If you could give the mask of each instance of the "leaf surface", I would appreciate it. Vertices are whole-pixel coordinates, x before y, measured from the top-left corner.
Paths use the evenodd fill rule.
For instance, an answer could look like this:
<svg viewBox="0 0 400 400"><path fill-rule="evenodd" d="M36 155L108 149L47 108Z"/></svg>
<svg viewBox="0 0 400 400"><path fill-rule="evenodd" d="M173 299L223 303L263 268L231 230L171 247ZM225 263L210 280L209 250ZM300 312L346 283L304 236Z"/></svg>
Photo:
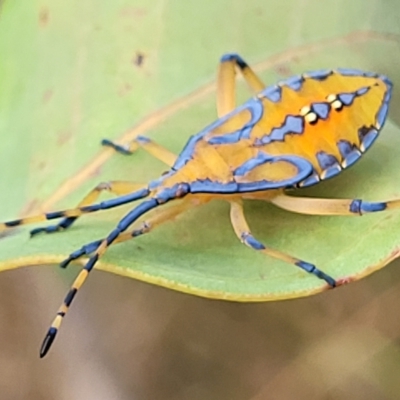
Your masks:
<svg viewBox="0 0 400 400"><path fill-rule="evenodd" d="M167 167L141 150L128 158L98 146L104 137L125 140L144 133L178 154L188 138L216 118L214 76L219 56L227 51L236 50L251 63L268 85L290 75L313 69L345 67L376 71L388 75L395 83L400 83L398 46L400 38L393 10L400 7L394 0L378 8L379 1L332 2L324 5L316 0L294 5L292 1L269 2L255 0L248 2L206 1L198 8L188 2L144 2L123 1L99 3L55 0L47 7L21 1L3 3L0 28L0 129L2 140L0 148L0 175L1 219L6 220L44 210L55 210L73 206L100 181L128 179L140 183L157 178ZM100 269L202 296L242 301L274 300L309 295L326 289L325 283L295 267L266 257L241 245L236 238L229 223L229 210L226 202L216 201L203 207L192 210L147 235L111 248L97 265ZM379 213L362 217L315 217L292 214L261 202L246 202L246 212L255 236L270 246L313 263L337 279L358 279L385 265L398 256L400 216L398 212ZM322 197L355 198L380 201L400 197L398 158L400 144L399 115L399 94L395 91L389 120L377 142L362 160L336 178L298 193ZM42 235L30 240L27 228L6 232L0 239L0 270L39 264L58 263L72 251L91 241L105 236L128 208L85 216L69 231L54 235ZM242 102L250 95L239 82L239 98ZM318 18L321 12L329 13L330 19ZM379 18L387 6L385 24ZM359 15L362 10L367 16L360 21Z"/></svg>

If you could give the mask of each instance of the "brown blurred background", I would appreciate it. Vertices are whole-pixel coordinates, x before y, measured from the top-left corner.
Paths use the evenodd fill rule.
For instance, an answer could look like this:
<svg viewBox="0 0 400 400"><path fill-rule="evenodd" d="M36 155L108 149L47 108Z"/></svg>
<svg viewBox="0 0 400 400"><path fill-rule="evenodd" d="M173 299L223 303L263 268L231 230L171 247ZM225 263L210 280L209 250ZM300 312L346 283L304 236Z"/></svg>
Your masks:
<svg viewBox="0 0 400 400"><path fill-rule="evenodd" d="M77 399L212 400L311 399L322 400L341 399L386 400L399 398L400 388L400 317L399 295L400 281L399 261L365 279L311 298L271 303L241 304L202 299L96 271L76 300L49 355L40 361L38 354L40 343L75 270L72 266L70 275L64 280L55 267L35 267L0 273L0 399Z"/></svg>

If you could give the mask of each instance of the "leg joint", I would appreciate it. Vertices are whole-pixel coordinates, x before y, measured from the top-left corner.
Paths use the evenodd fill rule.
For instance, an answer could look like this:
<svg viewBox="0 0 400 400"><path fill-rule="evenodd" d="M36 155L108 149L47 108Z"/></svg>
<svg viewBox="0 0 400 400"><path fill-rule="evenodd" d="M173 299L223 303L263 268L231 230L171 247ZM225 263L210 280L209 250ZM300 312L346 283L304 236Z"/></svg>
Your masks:
<svg viewBox="0 0 400 400"><path fill-rule="evenodd" d="M178 198L182 198L187 195L190 191L190 185L186 183L175 184L174 186L169 188L165 188L158 192L154 199L157 203L158 204L163 204L170 200Z"/></svg>
<svg viewBox="0 0 400 400"><path fill-rule="evenodd" d="M253 237L249 232L245 232L241 234L241 241L248 246L256 250L265 250L266 247L260 242Z"/></svg>
<svg viewBox="0 0 400 400"><path fill-rule="evenodd" d="M247 63L245 62L241 56L235 53L227 53L222 56L220 60L222 62L229 62L234 61L237 66L241 69L243 70L244 68L248 67Z"/></svg>
<svg viewBox="0 0 400 400"><path fill-rule="evenodd" d="M336 282L333 278L317 268L316 266L307 262L299 260L294 264L309 273L313 274L319 278L325 280L332 288L336 287Z"/></svg>
<svg viewBox="0 0 400 400"><path fill-rule="evenodd" d="M110 182L100 182L95 188L96 191L100 192L105 190L107 191L111 191L112 186Z"/></svg>
<svg viewBox="0 0 400 400"><path fill-rule="evenodd" d="M77 288L71 288L66 297L64 300L64 303L66 307L69 307L77 292Z"/></svg>
<svg viewBox="0 0 400 400"><path fill-rule="evenodd" d="M377 212L385 210L387 207L387 203L383 202L367 202L360 199L356 199L351 202L351 203L349 207L350 212L357 214L362 215L366 213Z"/></svg>
<svg viewBox="0 0 400 400"><path fill-rule="evenodd" d="M152 140L147 137L142 135L141 135L139 135L133 140L140 144L144 144L152 142L150 141Z"/></svg>
<svg viewBox="0 0 400 400"><path fill-rule="evenodd" d="M132 153L129 149L129 147L124 145L120 145L113 142L107 139L103 139L101 142L101 145L113 148L116 151L126 155L131 155Z"/></svg>

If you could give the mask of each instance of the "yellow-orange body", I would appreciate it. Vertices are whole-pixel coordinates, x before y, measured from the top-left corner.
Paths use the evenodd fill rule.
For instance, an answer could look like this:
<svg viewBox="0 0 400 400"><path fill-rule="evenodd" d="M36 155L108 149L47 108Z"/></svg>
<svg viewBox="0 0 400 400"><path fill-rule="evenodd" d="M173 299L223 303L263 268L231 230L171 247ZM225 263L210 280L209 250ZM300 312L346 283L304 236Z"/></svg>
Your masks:
<svg viewBox="0 0 400 400"><path fill-rule="evenodd" d="M319 73L316 79L306 74L266 89L237 109L226 115L190 139L186 148L178 158L170 175L163 178L161 187L170 187L183 182L189 183L204 182L198 192L209 192L217 194L218 188L207 190L208 182L223 186L233 182L242 183L261 183L247 192L270 190L295 186L306 186L335 175L359 158L375 138L386 116L387 104L390 98L390 87L387 78L376 74L358 75L353 71L346 73L332 71ZM234 172L250 160L256 159L260 151L272 159L252 168L248 168L248 172L236 177ZM300 174L298 162L293 162L295 157L301 158L313 170L309 173ZM327 113L325 118L321 118L313 110L313 104L326 104ZM350 104L346 105L338 99L344 94L350 95L358 92ZM292 117L296 127L302 127L295 132L290 131L291 126L287 122L288 117ZM346 147L354 152L350 163L342 150ZM333 166L335 158L337 162L334 169L328 175L326 170ZM229 139L233 132L238 132L237 138ZM272 133L278 129L282 129L275 137ZM364 138L369 136L369 140L365 143ZM239 136L246 129L246 135ZM264 180L271 184L261 184ZM294 89L293 80L298 88ZM280 93L278 101L276 93ZM248 191L240 190L243 194Z"/></svg>

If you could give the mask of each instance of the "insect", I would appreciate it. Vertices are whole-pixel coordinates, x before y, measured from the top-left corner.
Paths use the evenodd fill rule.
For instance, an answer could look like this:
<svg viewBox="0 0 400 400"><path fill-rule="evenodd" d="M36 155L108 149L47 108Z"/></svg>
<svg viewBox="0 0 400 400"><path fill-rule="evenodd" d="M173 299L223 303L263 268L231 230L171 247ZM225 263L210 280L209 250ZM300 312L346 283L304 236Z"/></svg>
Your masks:
<svg viewBox="0 0 400 400"><path fill-rule="evenodd" d="M30 234L51 233L67 229L83 214L109 209L142 199L141 203L129 211L105 238L85 245L70 254L60 265L64 268L72 261L84 256L90 257L70 288L41 346L40 357L46 355L76 294L99 259L112 244L129 240L146 233L190 208L206 203L216 198L226 200L230 205L230 217L234 232L240 241L249 247L268 256L282 260L324 281L328 287L336 287L340 282L311 263L268 247L253 236L246 220L243 209L243 199L261 199L293 212L314 215L359 215L400 207L400 200L381 202L370 202L359 199L323 199L289 196L285 189L310 186L336 175L356 162L376 139L386 119L393 84L383 75L350 69L325 70L310 72L287 79L267 88L243 59L238 54L226 54L220 60L217 82L217 120L190 138L178 157L146 137L140 136L123 146L104 139L103 145L111 146L118 152L130 154L142 148L169 166L169 170L158 179L143 185L122 181L113 181L99 184L74 208L1 223L0 230L47 220L62 219L55 225L33 229ZM255 96L237 108L235 104L235 74L241 73ZM95 203L101 191L109 191L116 195L115 199ZM157 207L140 228L130 229L137 219ZM163 209L164 203L180 199L173 205Z"/></svg>

